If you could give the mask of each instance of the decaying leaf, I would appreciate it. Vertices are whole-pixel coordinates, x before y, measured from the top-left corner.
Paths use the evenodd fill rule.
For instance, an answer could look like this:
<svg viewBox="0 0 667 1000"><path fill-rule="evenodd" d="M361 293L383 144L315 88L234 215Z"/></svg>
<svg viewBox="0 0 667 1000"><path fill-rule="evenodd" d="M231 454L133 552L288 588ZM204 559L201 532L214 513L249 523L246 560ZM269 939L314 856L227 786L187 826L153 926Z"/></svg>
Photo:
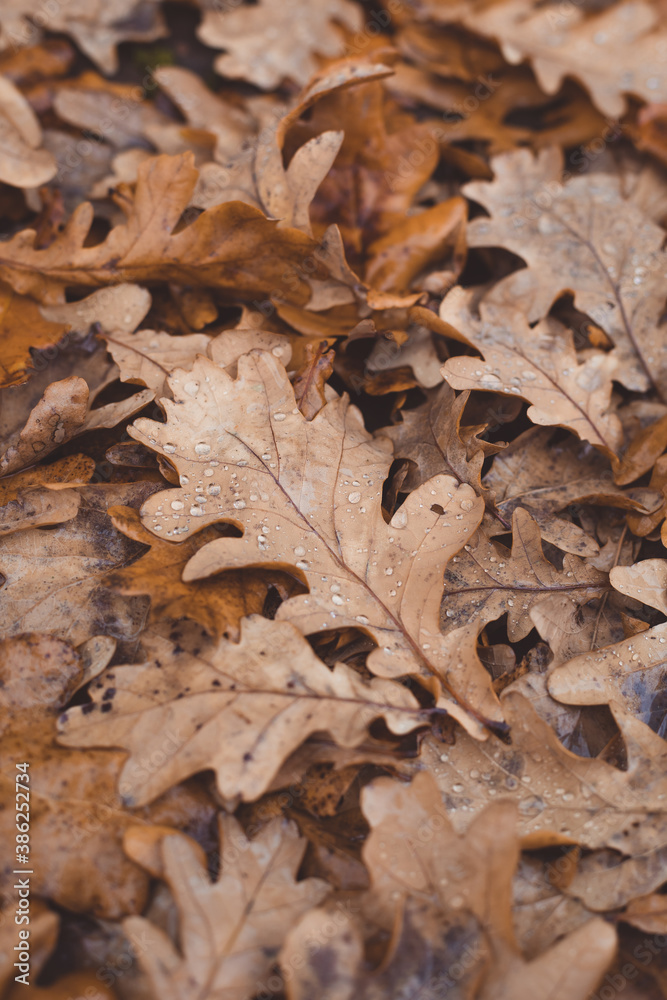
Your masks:
<svg viewBox="0 0 667 1000"><path fill-rule="evenodd" d="M169 886L178 907L180 919L180 946L178 950L165 931L141 917L130 917L123 924L130 942L136 940L139 962L147 974L155 1000L212 1000L216 997L232 1000L248 1000L259 982L267 976L290 926L307 910L318 903L328 891L326 883L314 878L296 881L296 874L306 845L294 826L275 819L253 840L249 840L233 817L222 817L220 823L222 870L217 880L211 881L196 844L186 837L168 833L159 844L159 873ZM133 832L128 833L127 847L132 854Z"/></svg>
<svg viewBox="0 0 667 1000"><path fill-rule="evenodd" d="M442 624L448 630L475 622L479 627L507 613L507 633L512 642L522 638L534 627L529 613L543 601L556 595L567 596L578 604L584 604L608 590L606 576L576 556L564 554L562 570L558 570L543 554L539 529L536 523L524 509L516 508L512 520L512 552L498 543L490 541L482 529L466 544L464 553L452 558L445 574Z"/></svg>
<svg viewBox="0 0 667 1000"><path fill-rule="evenodd" d="M342 746L355 746L364 739L369 723L382 717L393 732L404 733L424 724L428 717L406 687L377 678L368 684L342 663L331 673L293 625L252 616L242 622L238 644L224 639L189 654L179 642L156 636L147 647L148 658L142 666L114 667L108 684L96 694L93 711L73 709L68 713L63 740L75 746L124 746L131 754L121 777L121 793L127 804L144 804L185 778L208 767L215 769L220 793L226 798L256 799L269 787L283 761L313 732L328 731ZM147 772L140 766L140 755L153 746L159 749L167 723L179 731L179 744L163 767L156 767Z"/></svg>
<svg viewBox="0 0 667 1000"><path fill-rule="evenodd" d="M448 666L438 624L440 597L438 582L447 559L460 550L481 520L483 505L470 487L441 474L414 491L386 525L381 510L382 485L390 463L389 442L369 437L356 410L344 397L331 399L312 421L307 422L295 404L294 393L282 367L272 355L254 352L239 359L235 381L211 362L199 358L191 371L178 371L169 379L175 402L164 401L167 424L140 419L132 428L133 437L167 457L180 474L181 488L161 494L145 505L141 514L148 529L174 539L222 520L243 530L241 539L220 539L200 548L185 567L184 580L202 579L225 569L262 565L294 572L308 583L309 594L286 601L278 611L278 619L291 621L306 635L335 627L360 627L379 643L368 659L369 668L381 678L413 674L425 679L439 677L448 685ZM464 720L467 714L446 698L442 704Z"/></svg>
<svg viewBox="0 0 667 1000"><path fill-rule="evenodd" d="M221 11L211 10L206 12L198 31L200 39L210 46L227 50L227 54L218 57L215 64L217 72L227 77L244 79L266 90L278 86L286 77L304 86L319 67L314 53L332 58L342 54L344 46L342 34L332 22L344 25L351 31L358 31L363 23L360 9L348 0L330 0L314 5L304 0L287 0L279 9L261 0L255 10L247 9Z"/></svg>
<svg viewBox="0 0 667 1000"><path fill-rule="evenodd" d="M571 335L558 321L548 318L534 328L529 326L520 310L482 301L478 303L479 315L476 315L476 292L456 288L442 301L439 317L467 343L479 350L484 355L484 363L472 358L458 357L447 361L442 370L443 376L454 389L479 389L488 391L513 393L531 402L527 415L537 424L565 426L611 455L617 451L622 440L620 421L610 410L612 378L616 376L617 359L614 354L594 354L581 365L577 361Z"/></svg>
<svg viewBox="0 0 667 1000"><path fill-rule="evenodd" d="M121 841L123 831L138 822L180 822L191 813L186 821L203 826L211 810L206 801L184 791L168 796L149 811L130 813L124 809L115 787L123 754L104 751L84 752L56 747L55 721L59 711L85 679L82 657L68 644L52 637L29 634L2 642L2 769L1 786L3 798L14 795L16 763L29 761L30 824L30 849L40 860L39 870L34 870L29 883L33 892L54 899L69 910L113 918L142 909L147 895L146 875L123 855ZM12 893L16 877L12 869L18 867L14 852L5 856L0 874L3 893ZM4 842L15 842L15 811L3 810L1 821ZM168 741L169 733L162 733L163 745Z"/></svg>
<svg viewBox="0 0 667 1000"><path fill-rule="evenodd" d="M47 531L37 528L16 532L0 539L0 571L4 578L0 616L0 632L6 636L29 632L49 633L74 643L85 641L95 634L105 633L121 639L138 635L146 617L147 601L126 598L102 584L111 569L124 565L138 555L139 547L113 528L107 512L107 504L116 504L120 498L138 503L156 487L153 482L121 489L102 486L83 487L77 516Z"/></svg>
<svg viewBox="0 0 667 1000"><path fill-rule="evenodd" d="M543 318L561 293L572 291L576 306L608 334L615 346L618 365L613 376L631 389L642 391L655 385L659 397L664 390L667 359L659 324L665 302L663 232L629 199L623 197L618 177L600 173L575 177L563 182L562 156L556 149L546 149L534 157L525 149L493 159L494 182L474 182L466 186L465 194L485 207L492 219L476 219L469 227L469 246L503 246L523 258L529 267L498 282L491 295L501 306L519 296L528 323ZM602 369L610 363L604 356L595 355Z"/></svg>
<svg viewBox="0 0 667 1000"><path fill-rule="evenodd" d="M266 286L279 288L287 299L307 296L307 286L298 274L298 265L314 248L312 240L295 229L279 229L256 210L240 203L229 203L208 210L178 232L174 231L195 187L197 173L191 153L178 156L160 156L140 164L135 194L125 193L121 203L128 220L111 230L105 241L94 246L85 245L93 217L91 204L81 204L59 237L45 250L33 249L28 230L3 243L0 258L0 277L20 293L32 295L44 304L62 303L65 289L73 285L88 287L126 282L149 282L171 280L235 291L240 296L261 295ZM282 277L291 263L293 270L289 282Z"/></svg>

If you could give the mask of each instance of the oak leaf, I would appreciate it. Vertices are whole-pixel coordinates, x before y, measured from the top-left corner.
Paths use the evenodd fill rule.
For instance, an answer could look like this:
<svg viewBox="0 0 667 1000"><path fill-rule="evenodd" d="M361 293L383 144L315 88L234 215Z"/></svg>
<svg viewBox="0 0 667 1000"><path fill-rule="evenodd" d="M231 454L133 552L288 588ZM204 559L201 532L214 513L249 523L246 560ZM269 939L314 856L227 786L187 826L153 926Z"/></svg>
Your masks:
<svg viewBox="0 0 667 1000"><path fill-rule="evenodd" d="M33 188L46 184L57 172L57 162L49 151L41 147L42 131L37 117L25 97L8 78L0 74L0 181L21 188Z"/></svg>
<svg viewBox="0 0 667 1000"><path fill-rule="evenodd" d="M441 382L439 386L427 393L426 402L413 409L400 410L401 422L382 430L392 440L396 459L404 459L408 464L407 474L402 484L406 491L410 491L438 473L453 475L460 483L468 483L490 506L492 497L491 491L481 483L481 474L485 459L502 450L502 446L485 441L481 436L487 428L483 425L473 426L461 426L469 394L464 392L457 396L446 382ZM506 530L511 526L508 520L501 525Z"/></svg>
<svg viewBox="0 0 667 1000"><path fill-rule="evenodd" d="M131 752L120 779L124 803L144 805L181 780L209 767L216 772L219 791L224 798L256 799L267 790L284 760L313 732L328 731L341 746L355 746L365 738L368 725L376 718L384 718L391 731L402 734L426 723L429 717L407 689L389 680L363 681L351 668L339 663L333 673L319 660L294 625L253 616L242 620L238 644L224 638L195 648L157 636L144 644L149 657L143 664L112 668L111 678L94 691L94 710L71 708L63 725L61 741L71 746L121 746ZM140 763L147 751L160 748L166 725L178 731L178 743L163 766L145 770Z"/></svg>
<svg viewBox="0 0 667 1000"><path fill-rule="evenodd" d="M492 217L476 219L468 228L468 246L502 246L524 259L529 267L500 281L490 294L499 305L520 299L528 323L543 318L554 301L565 291L573 291L575 305L592 319L614 342L618 366L613 376L632 390L644 391L652 385L660 395L664 390L667 362L659 323L665 300L663 277L667 257L662 248L664 233L632 200L623 197L619 178L610 174L588 174L563 181L561 152L553 148L541 151L536 158L525 149L493 159L494 182L474 182L465 186L464 193L485 207ZM610 362L602 360L595 363L604 367Z"/></svg>
<svg viewBox="0 0 667 1000"><path fill-rule="evenodd" d="M492 492L501 518L496 531L491 523L486 529L498 534L502 525L511 523L511 515L518 506L525 508L538 524L543 539L565 551L582 557L598 555L599 542L573 521L559 515L571 506L584 504L612 507L634 513L639 517L648 515L650 509L643 503L647 498L616 486L607 462L599 452L571 437L561 442L551 429L535 427L519 435L497 456L483 481L484 488Z"/></svg>
<svg viewBox="0 0 667 1000"><path fill-rule="evenodd" d="M483 625L507 612L507 630L510 641L515 642L525 637L532 628L531 611L543 601L556 595L565 595L582 605L610 589L605 575L573 555L564 554L562 570L558 570L543 554L539 527L527 511L517 507L512 518L512 549L491 541L481 528L465 547L465 552L451 559L445 574L442 627L446 631L475 623L480 631Z"/></svg>
<svg viewBox="0 0 667 1000"><path fill-rule="evenodd" d="M493 735L483 744L461 733L455 746L445 746L427 737L422 752L422 764L434 774L443 795L449 818L457 831L462 833L487 804L501 796L518 803L518 829L524 849L561 844L579 844L590 849L610 848L632 857L667 845L667 814L663 797L666 793L664 740L617 704L610 706L627 748L627 770L622 771L601 759L580 757L564 748L549 724L541 718L523 695L510 689L500 697L504 715L513 736L509 746Z"/></svg>
<svg viewBox="0 0 667 1000"><path fill-rule="evenodd" d="M31 230L25 230L3 243L0 258L0 277L20 293L30 294L45 304L63 303L65 288L72 286L94 287L124 282L172 281L226 290L241 298L264 294L266 287L280 289L284 298L304 301L309 289L295 268L314 250L313 241L296 229L279 229L259 211L236 201L208 210L178 232L173 232L190 200L198 175L191 153L174 156L157 156L140 164L135 193L123 192L121 202L127 221L113 228L103 242L92 246L85 245L93 218L92 206L88 203L80 204L57 239L46 250L33 249Z"/></svg>
<svg viewBox="0 0 667 1000"><path fill-rule="evenodd" d="M442 572L447 561L471 537L482 516L483 503L469 486L440 474L412 493L387 525L381 510L382 486L391 462L390 441L367 434L358 411L345 397L332 398L310 422L300 413L284 369L270 353L254 352L239 359L235 381L209 360L200 357L191 371L176 371L169 380L175 401L165 400L166 425L140 418L131 428L131 435L169 460L180 475L181 488L160 494L143 506L142 517L146 528L174 540L220 520L242 529L243 538L220 539L203 547L189 560L182 577L187 581L205 578L223 570L255 565L289 570L307 583L310 593L284 602L276 618L293 622L305 635L332 628L360 627L379 644L367 659L370 670L378 676L395 677L407 674L446 681L449 669L438 621ZM445 707L466 721L466 713L448 699Z"/></svg>
<svg viewBox="0 0 667 1000"><path fill-rule="evenodd" d="M172 891L180 916L179 950L164 931L143 917L127 917L123 926L129 941L134 941L139 963L147 975L155 1000L250 1000L270 970L291 924L326 895L329 887L320 879L295 880L306 845L294 825L275 819L252 840L248 840L238 822L230 816L220 818L221 855L222 869L216 881L211 881L197 845L183 835L167 834L159 846L161 875ZM131 831L126 841L130 853L134 845Z"/></svg>
<svg viewBox="0 0 667 1000"><path fill-rule="evenodd" d="M30 846L34 857L40 859L30 880L33 893L54 899L59 905L75 912L89 912L112 919L142 909L147 896L148 882L143 872L123 855L121 840L124 830L141 822L173 822L201 829L210 821L212 809L205 799L185 790L176 790L147 810L132 813L125 810L115 790L123 754L104 751L81 751L59 748L55 742L57 715L75 691L87 680L83 657L68 644L51 636L28 634L1 642L2 770L0 785L3 801L15 800L15 762L30 761ZM14 858L7 853L0 870L1 891L11 893L16 879ZM0 812L1 833L5 842L16 837L14 809Z"/></svg>
<svg viewBox="0 0 667 1000"><path fill-rule="evenodd" d="M81 496L73 487L86 484L94 474L95 461L83 455L71 455L48 466L31 469L0 479L0 534L69 520L75 516L79 508Z"/></svg>
<svg viewBox="0 0 667 1000"><path fill-rule="evenodd" d="M218 636L224 633L237 640L240 618L263 611L269 590L273 587L283 600L299 589L299 583L284 574L253 570L236 571L208 580L186 582L182 580L183 568L198 548L220 535L214 527L206 528L194 538L175 545L156 537L142 526L138 513L130 507L112 506L107 511L115 528L134 541L150 546L150 550L129 565L112 571L105 579L105 584L117 592L127 595L149 595L151 599L149 621L154 623L166 619L190 618L204 626L209 633Z"/></svg>
<svg viewBox="0 0 667 1000"><path fill-rule="evenodd" d="M211 339L207 334L195 333L176 337L166 332L146 329L133 332L114 331L103 335L109 351L120 370L120 380L137 383L148 387L156 398L164 396L168 391L166 383L167 376L174 368L192 365L198 354L205 354Z"/></svg>
<svg viewBox="0 0 667 1000"><path fill-rule="evenodd" d="M516 809L509 803L495 802L460 836L454 832L434 779L428 774L419 774L408 787L390 779L379 779L362 791L362 808L372 830L362 852L371 875L369 910L381 925L390 926L404 900L416 947L427 951L419 933L431 941L433 972L444 974L445 945L432 930L433 923L449 924L450 949L458 936L466 956L463 997L473 995L481 1000L549 995L564 1000L574 995L585 1000L614 955L616 939L614 931L599 918L588 923L528 963L523 959L515 941L511 919L511 883L520 854L515 829ZM383 995L363 973L362 950L348 919L332 944L323 944L311 934L318 921L309 913L291 935L282 957L286 967L295 968L296 989L288 994L292 1000L323 994L326 989L343 1000L358 996L371 1000Z"/></svg>
<svg viewBox="0 0 667 1000"><path fill-rule="evenodd" d="M113 0L109 2L78 0L45 11L40 0L23 0L18 4L4 9L0 18L0 49L16 48L33 42L39 38L39 26L46 25L49 32L69 34L88 57L97 63L105 73L114 73L118 67L116 45L124 40L151 41L166 33L159 6L154 0Z"/></svg>
<svg viewBox="0 0 667 1000"><path fill-rule="evenodd" d="M548 679L548 689L552 697L566 704L578 705L619 704L663 736L667 731L667 722L664 709L665 671L667 652L663 647L667 644L667 625L661 624L609 646L578 655L556 668Z"/></svg>
<svg viewBox="0 0 667 1000"><path fill-rule="evenodd" d="M498 40L507 61L516 64L530 57L538 82L546 93L555 94L566 76L575 76L581 80L602 112L609 117L622 115L626 104L624 95L633 94L646 101L667 100L667 79L664 73L664 50L667 38L660 24L659 9L646 0L625 0L611 5L589 16L579 8L563 10L555 0L543 4L533 0L503 0L499 3L486 4L482 1L464 6L462 21L470 29ZM632 59L628 60L628 46L632 46ZM448 20L446 6L442 20Z"/></svg>
<svg viewBox="0 0 667 1000"><path fill-rule="evenodd" d="M0 571L4 577L2 608L0 612L0 634L10 636L29 631L48 633L75 643L83 642L95 634L109 634L121 639L136 636L142 628L147 612L147 600L127 599L104 585L102 580L112 568L122 566L137 556L139 546L114 529L107 514L107 505L117 503L121 499L138 504L157 486L153 482L126 486L81 486L82 503L76 517L47 531L31 528L0 538Z"/></svg>
<svg viewBox="0 0 667 1000"><path fill-rule="evenodd" d="M612 378L617 376L617 360L614 354L595 353L582 364L577 361L571 333L555 319L547 318L535 327L530 326L521 310L484 300L477 302L477 292L457 287L446 296L440 307L440 317L463 342L483 353L485 364L474 358L456 357L448 360L442 368L442 375L454 389L479 389L488 391L513 393L529 401L528 417L535 423L564 426L612 456L623 442L620 421L611 411Z"/></svg>
<svg viewBox="0 0 667 1000"><path fill-rule="evenodd" d="M206 11L198 30L199 38L210 47L226 49L226 54L216 57L215 70L222 75L234 79L243 79L265 89L273 89L287 78L304 86L319 67L315 54L332 58L342 55L344 50L344 36L331 22L341 24L351 31L358 31L362 25L362 12L348 0L327 0L314 6L305 0L287 0L279 9L261 0L255 9L244 8L234 11Z"/></svg>

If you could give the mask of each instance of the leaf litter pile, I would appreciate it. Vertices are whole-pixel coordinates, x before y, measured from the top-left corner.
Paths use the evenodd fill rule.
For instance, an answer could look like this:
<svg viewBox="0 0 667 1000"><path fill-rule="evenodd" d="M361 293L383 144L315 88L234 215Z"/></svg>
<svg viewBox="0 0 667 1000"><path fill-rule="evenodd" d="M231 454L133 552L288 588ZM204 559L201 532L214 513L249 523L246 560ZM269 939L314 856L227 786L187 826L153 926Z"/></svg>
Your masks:
<svg viewBox="0 0 667 1000"><path fill-rule="evenodd" d="M664 0L386 0L385 5L343 0L4 2L0 3L0 425L1 820L0 996L78 1000L656 1000L667 996L667 8Z"/></svg>

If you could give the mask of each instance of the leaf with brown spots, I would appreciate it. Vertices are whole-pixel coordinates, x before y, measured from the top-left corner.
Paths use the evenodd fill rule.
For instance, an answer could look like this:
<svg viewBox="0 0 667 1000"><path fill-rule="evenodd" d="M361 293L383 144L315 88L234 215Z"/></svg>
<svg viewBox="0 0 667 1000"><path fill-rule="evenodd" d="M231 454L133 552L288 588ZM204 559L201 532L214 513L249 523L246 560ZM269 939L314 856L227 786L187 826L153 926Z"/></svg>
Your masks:
<svg viewBox="0 0 667 1000"><path fill-rule="evenodd" d="M446 475L435 476L412 493L387 525L381 512L382 486L391 461L391 446L385 437L372 438L346 397L333 396L311 421L306 420L296 405L294 391L283 368L271 353L253 352L240 358L236 380L207 359L199 358L191 371L176 371L169 381L175 400L164 400L167 424L141 419L131 429L132 436L168 459L179 473L181 487L153 497L141 510L146 528L174 541L217 521L235 525L243 532L242 538L221 538L200 548L184 568L184 580L201 580L227 569L256 565L289 571L307 583L309 595L291 598L278 609L277 619L294 623L306 636L329 628L360 627L379 644L368 658L369 669L379 677L416 676L438 695L440 680L458 697L439 627L440 579L447 560L461 549L481 520L483 504L471 488ZM477 729L476 706L465 707L465 696L458 695L464 706L444 696L440 704Z"/></svg>
<svg viewBox="0 0 667 1000"><path fill-rule="evenodd" d="M120 752L71 750L56 746L56 716L85 680L82 657L67 643L46 635L29 634L3 641L0 654L2 721L2 770L0 788L3 800L14 803L15 763L29 761L30 821L30 850L36 862L30 880L32 892L54 900L67 909L113 919L144 908L148 886L145 874L122 854L122 834L139 821L191 822L193 829L204 828L212 813L205 797L184 789L175 791L148 810L132 813L125 809L115 789L123 756ZM16 860L7 852L0 870L2 893L14 894ZM15 809L0 812L0 827L4 842L15 841ZM163 732L163 743L168 740L169 732Z"/></svg>
<svg viewBox="0 0 667 1000"><path fill-rule="evenodd" d="M124 746L130 753L120 780L123 799L127 804L146 804L186 777L210 767L216 772L219 793L226 799L255 800L269 788L283 761L313 732L328 731L341 746L356 746L365 739L368 725L382 717L392 732L405 733L424 725L430 716L403 685L377 678L367 683L343 663L331 671L319 660L296 628L288 623L271 621L254 615L242 621L238 643L223 639L207 642L166 638L157 634L144 640L148 657L143 664L113 668L109 682L102 675L99 691L94 691L94 710L71 708L60 740L70 746ZM160 750L166 726L174 727L180 738L165 762L148 770L141 766L142 755ZM114 691L112 710L104 711L109 689ZM187 637L197 633L183 630Z"/></svg>

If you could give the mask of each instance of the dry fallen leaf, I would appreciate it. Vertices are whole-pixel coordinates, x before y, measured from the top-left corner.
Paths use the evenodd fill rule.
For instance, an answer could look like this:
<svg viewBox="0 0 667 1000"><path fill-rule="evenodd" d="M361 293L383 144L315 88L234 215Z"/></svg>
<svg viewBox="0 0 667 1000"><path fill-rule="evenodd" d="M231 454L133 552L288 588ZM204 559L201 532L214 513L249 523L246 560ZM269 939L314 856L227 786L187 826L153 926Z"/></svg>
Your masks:
<svg viewBox="0 0 667 1000"><path fill-rule="evenodd" d="M39 121L25 98L12 82L4 76L0 77L0 181L22 188L35 188L48 182L58 170L56 160L50 152L40 147L42 135Z"/></svg>
<svg viewBox="0 0 667 1000"><path fill-rule="evenodd" d="M166 425L140 419L132 428L132 436L168 459L180 474L181 488L161 494L144 506L142 515L146 528L174 539L222 520L243 530L241 539L220 539L201 548L185 567L184 580L202 579L223 570L258 564L290 571L308 583L309 595L290 599L278 610L278 619L292 621L305 635L334 627L361 627L379 643L368 659L369 668L378 676L418 675L426 682L435 675L447 684L448 668L438 624L440 594L434 584L448 559L461 549L481 519L483 505L469 486L441 474L413 492L387 525L381 515L381 492L390 462L388 442L370 437L345 397L331 399L312 421L306 421L296 405L293 390L281 366L272 355L254 352L239 359L237 379L200 357L191 371L178 371L169 379L174 401L163 401L168 418ZM442 705L465 721L467 713L447 698ZM245 413L241 428L237 416Z"/></svg>
<svg viewBox="0 0 667 1000"><path fill-rule="evenodd" d="M233 291L240 296L261 295L266 286L280 288L283 298L300 300L307 296L307 286L298 274L298 265L314 248L313 241L296 229L279 229L256 210L240 203L229 203L208 210L178 232L173 233L193 191L198 176L190 155L154 157L140 165L135 193L123 192L121 203L128 221L113 228L103 242L93 246L85 245L93 217L92 205L81 204L59 237L46 249L36 251L23 233L3 243L0 259L0 277L20 293L31 294L47 305L64 302L64 290L73 285L91 287L122 282L178 281ZM293 269L288 280L283 276L291 264Z"/></svg>
<svg viewBox="0 0 667 1000"><path fill-rule="evenodd" d="M111 0L103 3L99 0L71 0L65 5L46 9L39 0L22 0L17 4L4 10L0 18L0 49L17 48L38 40L43 26L52 32L69 34L89 57L104 71L112 74L118 67L116 47L118 43L127 40L150 41L163 35L165 31L158 4L153 0Z"/></svg>
<svg viewBox="0 0 667 1000"><path fill-rule="evenodd" d="M125 811L114 789L123 755L106 751L84 752L56 747L55 723L58 712L85 680L82 657L68 644L52 637L29 634L2 642L2 795L14 799L15 763L29 761L30 821L30 849L40 861L30 880L32 892L51 898L70 910L113 918L142 909L148 889L145 875L124 857L121 845L122 832L139 821L167 817L180 822L191 811L191 821L204 825L207 806L199 804L195 795L184 793L173 795L142 814ZM13 893L11 886L16 880L14 855L6 854L0 875L3 893ZM15 810L2 810L2 831L5 842L15 838Z"/></svg>
<svg viewBox="0 0 667 1000"><path fill-rule="evenodd" d="M130 805L145 804L189 775L210 767L216 772L219 791L224 798L256 799L268 788L284 760L313 732L328 731L343 746L355 746L364 739L368 724L382 717L393 732L404 733L424 724L429 718L406 687L376 678L368 684L342 663L332 672L319 660L296 628L286 622L272 622L255 615L243 620L238 643L224 639L189 654L179 642L156 636L147 648L148 658L142 666L114 667L107 686L95 693L94 711L73 708L67 715L61 740L72 746L122 746L131 752L121 778L122 799ZM142 769L139 754L161 746L166 724L177 728L180 740L163 768Z"/></svg>
<svg viewBox="0 0 667 1000"><path fill-rule="evenodd" d="M124 923L125 934L134 945L141 965L148 977L154 998L161 1000L249 1000L264 977L268 976L289 927L308 909L318 903L329 890L325 882L312 878L296 882L296 875L306 844L293 825L275 819L251 841L232 816L220 818L221 872L216 880L211 881L196 844L184 836L166 834L159 845L160 876L168 883L180 914L180 949L176 948L165 931L140 916L128 918ZM126 841L131 855L134 840L131 830Z"/></svg>
<svg viewBox="0 0 667 1000"><path fill-rule="evenodd" d="M625 106L624 94L632 94L649 101L667 97L667 79L664 73L664 51L667 39L660 25L659 8L646 0L627 0L610 5L593 6L592 15L578 7L563 9L553 0L545 4L522 0L503 0L495 4L479 3L465 6L464 23L472 29L497 39L507 60L515 65L529 56L540 84L547 94L555 93L566 75L575 75L586 85L599 108L608 116L620 116ZM633 58L625 58L630 49Z"/></svg>
<svg viewBox="0 0 667 1000"><path fill-rule="evenodd" d="M525 637L533 626L530 613L541 602L556 595L566 595L578 604L584 604L609 590L605 575L575 556L564 554L562 570L558 570L543 554L539 528L531 516L523 508L516 508L512 518L512 553L503 546L490 540L481 528L466 545L464 553L453 557L445 573L442 628L449 630L473 623L479 627L507 613L507 631L511 642Z"/></svg>
<svg viewBox="0 0 667 1000"><path fill-rule="evenodd" d="M533 423L568 427L583 439L601 448L608 455L614 455L622 441L621 424L611 411L611 380L618 375L616 355L597 353L580 365L577 360L571 335L559 322L550 318L533 328L529 326L520 310L484 301L477 303L475 291L456 288L447 295L440 306L440 317L459 338L484 354L484 364L475 358L459 357L448 360L442 369L442 375L454 389L479 390L513 393L531 402L528 414Z"/></svg>
<svg viewBox="0 0 667 1000"><path fill-rule="evenodd" d="M76 644L86 640L92 635L104 633L120 638L130 638L138 635L146 617L147 601L125 598L104 585L103 580L111 569L124 565L138 555L138 546L114 529L107 512L107 504L117 504L121 498L139 504L156 486L153 482L124 488L104 486L81 487L81 504L77 516L47 531L35 527L0 538L0 571L4 577L2 609L0 613L0 632L6 636L29 632L51 633Z"/></svg>
<svg viewBox="0 0 667 1000"><path fill-rule="evenodd" d="M326 0L314 6L305 0L287 0L278 8L260 0L255 9L207 10L198 30L199 37L206 45L226 50L226 54L218 56L215 63L216 71L226 77L243 79L265 89L275 88L286 78L304 86L319 67L314 54L332 58L343 54L344 36L333 24L339 23L351 31L358 31L362 26L362 14L358 7L347 0Z"/></svg>
<svg viewBox="0 0 667 1000"><path fill-rule="evenodd" d="M284 599L299 588L298 583L279 573L260 573L255 570L233 572L221 578L185 583L182 578L183 567L200 546L219 536L215 528L206 529L195 538L176 546L154 536L143 527L136 511L129 507L113 506L107 510L113 526L134 541L150 546L150 550L129 565L112 571L105 579L106 585L119 593L133 595L149 595L151 599L149 622L187 617L202 624L210 634L218 636L224 633L236 640L240 621L245 615L263 612L269 590L273 588Z"/></svg>
<svg viewBox="0 0 667 1000"><path fill-rule="evenodd" d="M667 357L658 325L665 299L663 280L666 259L662 249L663 233L631 200L623 197L619 177L600 173L563 180L562 158L558 150L548 148L534 157L525 149L493 159L495 181L466 184L465 193L486 208L492 219L480 218L469 225L469 246L502 246L522 257L529 266L497 283L490 296L502 306L519 296L526 319L531 322L545 316L553 302L565 291L573 292L575 305L607 333L616 347L617 366L614 376L630 389L642 391L654 385L660 397L664 390ZM602 369L609 364L604 355L594 355Z"/></svg>

